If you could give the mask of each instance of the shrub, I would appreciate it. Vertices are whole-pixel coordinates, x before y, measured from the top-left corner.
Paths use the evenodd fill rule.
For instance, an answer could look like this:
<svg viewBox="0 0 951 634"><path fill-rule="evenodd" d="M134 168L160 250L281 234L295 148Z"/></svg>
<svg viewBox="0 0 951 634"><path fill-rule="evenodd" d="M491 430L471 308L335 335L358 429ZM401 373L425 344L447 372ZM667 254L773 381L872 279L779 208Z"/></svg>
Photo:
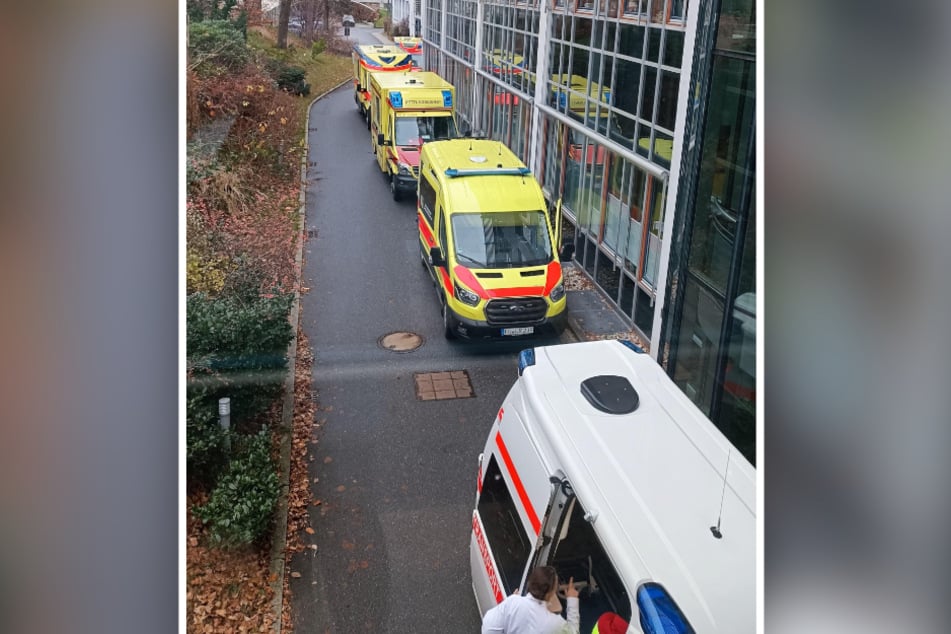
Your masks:
<svg viewBox="0 0 951 634"><path fill-rule="evenodd" d="M305 80L305 69L297 66L284 66L275 78L279 88L292 94L304 96L308 95L310 91L310 87Z"/></svg>
<svg viewBox="0 0 951 634"><path fill-rule="evenodd" d="M250 61L250 51L241 32L229 20L208 20L188 24L188 49L189 69L203 75L218 74L239 70Z"/></svg>
<svg viewBox="0 0 951 634"><path fill-rule="evenodd" d="M225 452L227 433L221 428L217 418L217 402L203 393L196 397L189 398L186 408L186 456L187 476L189 487L195 486L204 487L213 485L221 471L227 463L228 457Z"/></svg>
<svg viewBox="0 0 951 634"><path fill-rule="evenodd" d="M394 26L392 36L409 36L409 26L408 19L403 19Z"/></svg>
<svg viewBox="0 0 951 634"><path fill-rule="evenodd" d="M254 299L229 297L211 298L203 293L194 293L187 298L187 348L189 356L199 355L211 358L210 366L220 369L258 369L283 368L286 364L285 351L292 337L292 329L288 317L293 295L287 294L270 297L259 297Z"/></svg>
<svg viewBox="0 0 951 634"><path fill-rule="evenodd" d="M243 439L241 453L232 460L227 471L220 477L207 504L196 509L195 514L209 529L209 540L214 545L228 548L254 544L266 534L280 493L280 483L270 453L270 436L265 428L260 433Z"/></svg>
<svg viewBox="0 0 951 634"><path fill-rule="evenodd" d="M281 393L287 365L286 350L293 334L288 317L293 294L285 294L272 297L211 297L204 293L193 293L186 299L186 342L192 387L201 386L214 401L221 396L231 396L234 426L252 422Z"/></svg>
<svg viewBox="0 0 951 634"><path fill-rule="evenodd" d="M311 58L316 60L318 56L326 50L326 41L323 37L314 41L311 46Z"/></svg>

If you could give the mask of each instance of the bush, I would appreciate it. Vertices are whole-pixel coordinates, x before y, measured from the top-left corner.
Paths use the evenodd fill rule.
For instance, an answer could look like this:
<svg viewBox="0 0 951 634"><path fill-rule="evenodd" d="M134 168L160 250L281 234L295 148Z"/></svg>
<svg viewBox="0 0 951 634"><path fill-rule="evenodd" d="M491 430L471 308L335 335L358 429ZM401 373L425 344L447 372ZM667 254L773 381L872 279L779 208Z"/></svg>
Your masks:
<svg viewBox="0 0 951 634"><path fill-rule="evenodd" d="M286 350L293 334L288 317L293 294L285 294L272 297L241 298L231 297L212 298L203 293L194 293L186 299L186 342L192 386L204 389L212 400L225 396L231 397L234 427L251 422L271 405L282 389L287 367Z"/></svg>
<svg viewBox="0 0 951 634"><path fill-rule="evenodd" d="M195 509L195 514L209 529L209 540L213 545L225 547L236 547L254 544L266 534L280 493L280 483L270 453L270 436L265 428L260 433L243 439L241 453L233 459L227 471L222 475L214 489L207 504Z"/></svg>
<svg viewBox="0 0 951 634"><path fill-rule="evenodd" d="M201 75L220 74L241 69L248 63L251 57L250 52L243 35L232 22L225 20L208 20L189 24L188 29L188 52L189 68Z"/></svg>
<svg viewBox="0 0 951 634"><path fill-rule="evenodd" d="M292 94L304 96L310 94L310 87L305 80L306 69L295 66L286 66L280 70L275 78L279 88Z"/></svg>
<svg viewBox="0 0 951 634"><path fill-rule="evenodd" d="M204 394L189 399L186 408L186 460L187 476L189 487L196 486L213 486L219 474L227 463L228 457L225 452L227 433L221 428L217 419L217 402Z"/></svg>
<svg viewBox="0 0 951 634"><path fill-rule="evenodd" d="M320 54L326 50L326 41L323 37L314 41L311 46L311 58L316 60Z"/></svg>
<svg viewBox="0 0 951 634"><path fill-rule="evenodd" d="M403 19L394 26L392 35L396 37L403 36L409 36L409 26L408 19Z"/></svg>

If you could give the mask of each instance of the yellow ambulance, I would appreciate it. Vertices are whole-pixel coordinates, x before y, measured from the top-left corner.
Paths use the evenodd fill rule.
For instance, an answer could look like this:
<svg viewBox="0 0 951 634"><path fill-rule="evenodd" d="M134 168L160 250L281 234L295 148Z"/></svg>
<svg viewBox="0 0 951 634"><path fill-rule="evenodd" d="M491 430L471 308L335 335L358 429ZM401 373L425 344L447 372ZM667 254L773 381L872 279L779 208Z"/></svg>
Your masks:
<svg viewBox="0 0 951 634"><path fill-rule="evenodd" d="M412 66L412 56L395 45L364 45L356 44L353 48L352 55L354 74L354 98L358 108L365 119L369 129L369 73L372 72L409 70Z"/></svg>
<svg viewBox="0 0 951 634"><path fill-rule="evenodd" d="M404 193L416 194L420 147L428 141L451 139L458 136L454 120L455 90L452 85L434 72L373 72L369 74L370 100L370 128L371 142L380 167L388 179L394 200L399 201Z"/></svg>
<svg viewBox="0 0 951 634"><path fill-rule="evenodd" d="M421 258L434 280L443 317L446 338L507 338L534 335L546 330L561 331L566 307L566 296L560 261L570 260L574 246L569 244L558 251L561 229L560 205L549 212L539 184L518 157L500 141L465 138L427 143L422 145L417 208Z"/></svg>

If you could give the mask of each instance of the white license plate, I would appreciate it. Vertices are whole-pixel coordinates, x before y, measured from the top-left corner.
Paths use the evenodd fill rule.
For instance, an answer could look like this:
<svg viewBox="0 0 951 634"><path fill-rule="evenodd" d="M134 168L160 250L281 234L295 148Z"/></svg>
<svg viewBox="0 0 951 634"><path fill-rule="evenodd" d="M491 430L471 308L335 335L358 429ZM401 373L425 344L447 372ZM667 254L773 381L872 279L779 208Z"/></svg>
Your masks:
<svg viewBox="0 0 951 634"><path fill-rule="evenodd" d="M534 330L534 327L523 327L519 328L505 328L501 330L502 336L513 336L533 334Z"/></svg>

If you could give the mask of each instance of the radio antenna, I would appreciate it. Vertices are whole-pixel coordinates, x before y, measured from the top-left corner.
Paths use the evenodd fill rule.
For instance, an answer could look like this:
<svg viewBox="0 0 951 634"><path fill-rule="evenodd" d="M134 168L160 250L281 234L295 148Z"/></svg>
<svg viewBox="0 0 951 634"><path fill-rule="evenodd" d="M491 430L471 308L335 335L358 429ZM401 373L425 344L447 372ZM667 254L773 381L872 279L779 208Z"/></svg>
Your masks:
<svg viewBox="0 0 951 634"><path fill-rule="evenodd" d="M498 155L501 156L502 150L502 145L503 145L500 140L499 143L499 148Z"/></svg>
<svg viewBox="0 0 951 634"><path fill-rule="evenodd" d="M726 482L727 472L729 467L732 450L731 448L728 453L726 469L723 475L723 485L721 495L720 510L719 508L718 518L716 526L711 526L710 528L711 532L716 539L722 539L722 533L720 529L721 524L723 504L725 496Z"/></svg>

